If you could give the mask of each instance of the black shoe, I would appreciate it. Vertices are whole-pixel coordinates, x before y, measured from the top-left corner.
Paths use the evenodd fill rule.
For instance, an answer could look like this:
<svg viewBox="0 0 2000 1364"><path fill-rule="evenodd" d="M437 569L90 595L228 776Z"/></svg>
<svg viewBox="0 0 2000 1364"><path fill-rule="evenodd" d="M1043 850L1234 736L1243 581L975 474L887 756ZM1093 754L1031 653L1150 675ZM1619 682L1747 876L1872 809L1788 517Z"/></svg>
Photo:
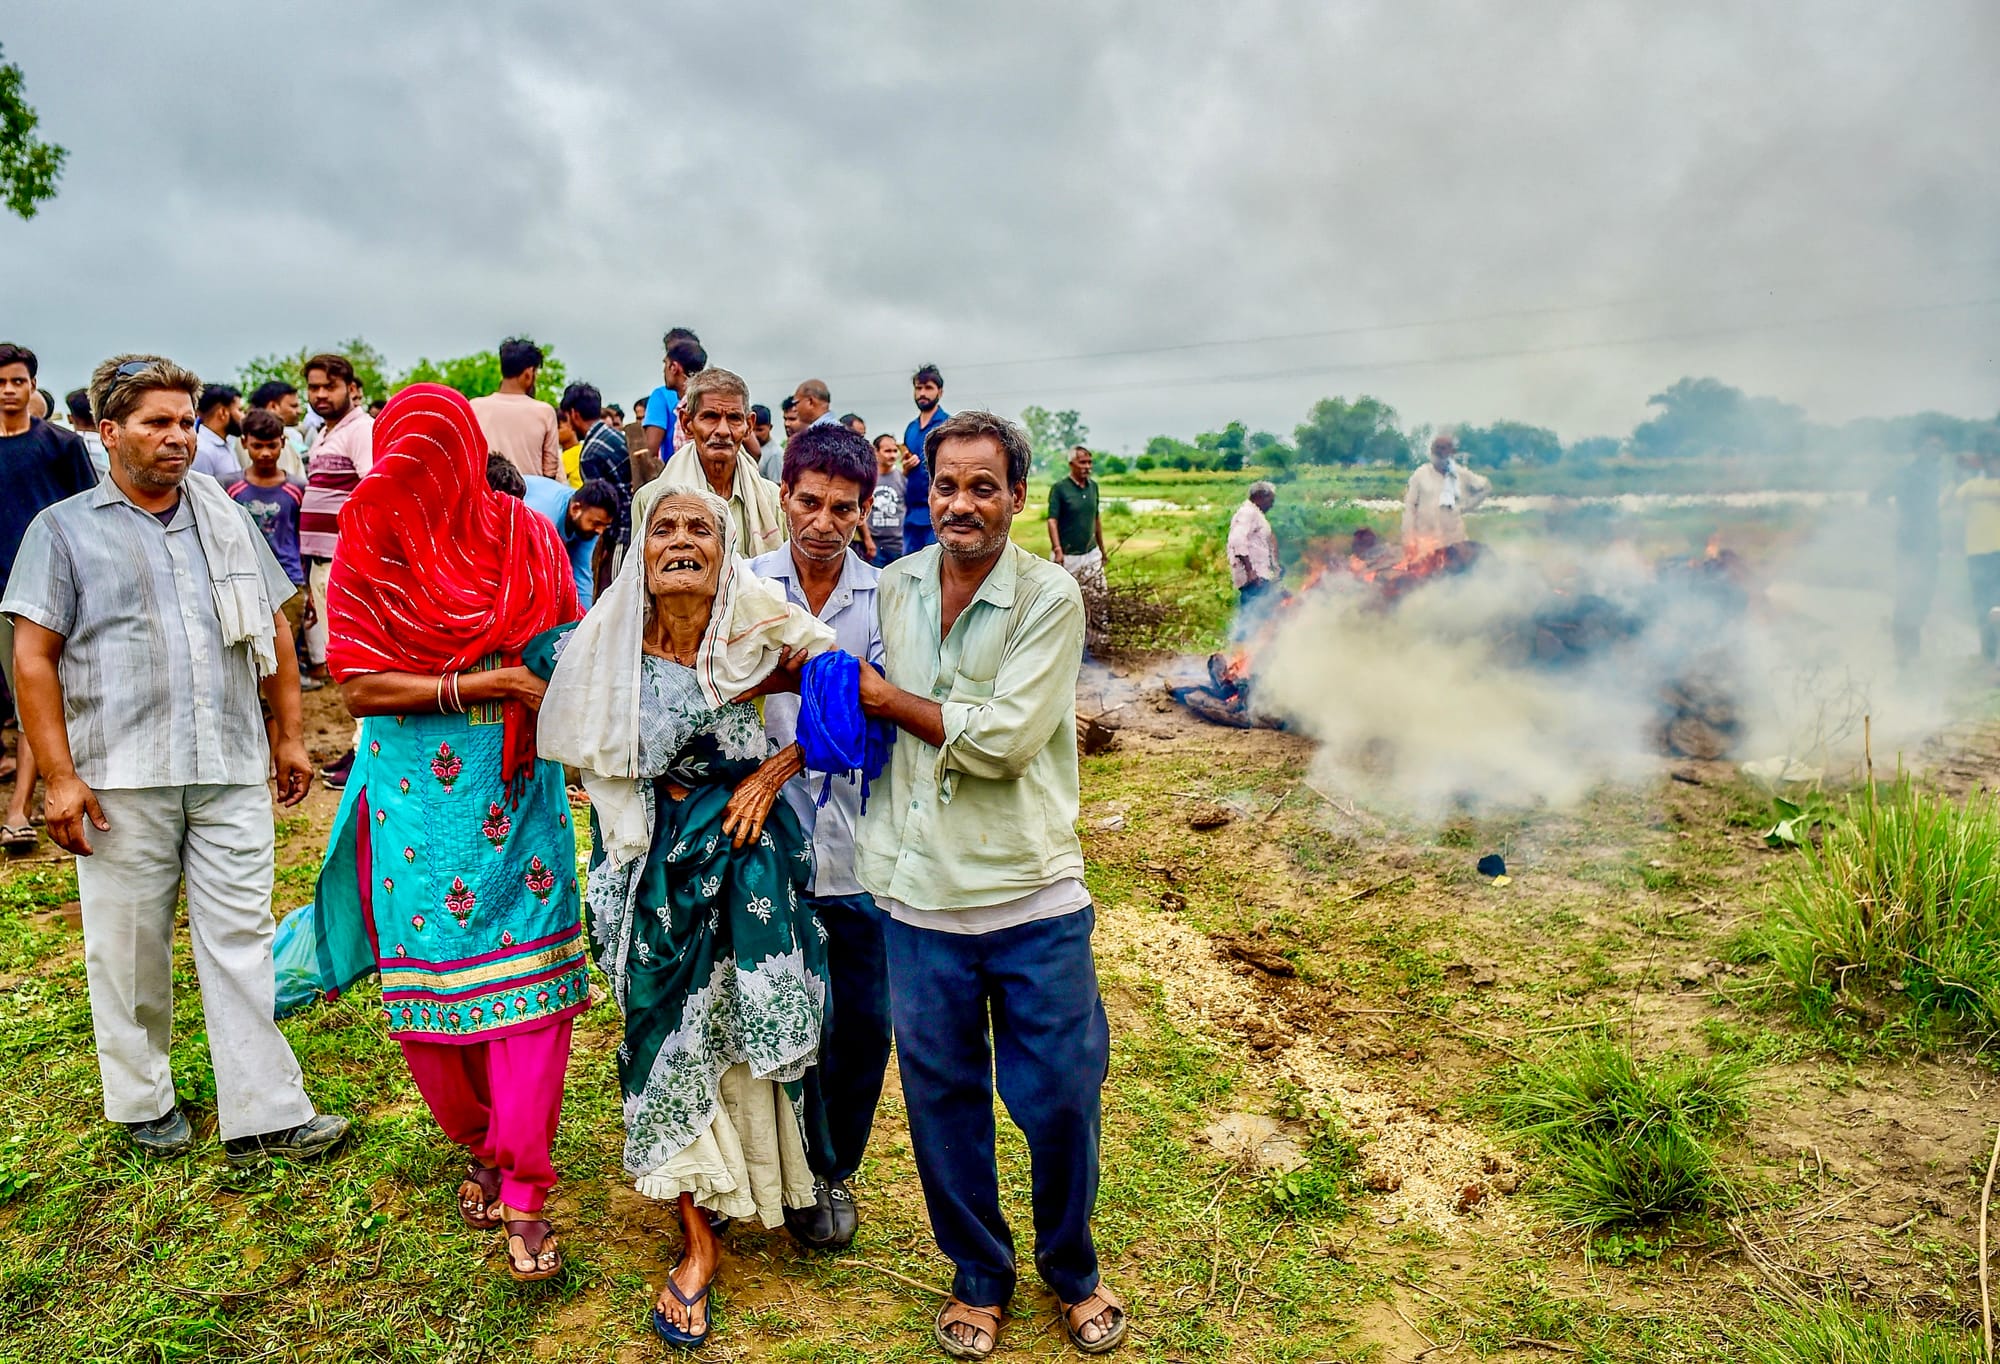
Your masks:
<svg viewBox="0 0 2000 1364"><path fill-rule="evenodd" d="M177 1105L164 1115L148 1122L126 1124L135 1148L149 1157L167 1158L185 1154L194 1145L191 1125Z"/></svg>
<svg viewBox="0 0 2000 1364"><path fill-rule="evenodd" d="M828 1192L831 1206L833 1235L832 1249L844 1249L852 1244L858 1229L858 1208L851 1190L845 1181L833 1181Z"/></svg>
<svg viewBox="0 0 2000 1364"><path fill-rule="evenodd" d="M321 776L323 781L328 788L334 790L343 790L356 757L354 749L350 749L342 758L322 769Z"/></svg>
<svg viewBox="0 0 2000 1364"><path fill-rule="evenodd" d="M317 1159L338 1146L350 1132L352 1126L346 1118L328 1114L319 1114L294 1128L254 1136L229 1139L224 1142L225 1155L230 1165L240 1169L261 1165L270 1155L300 1161Z"/></svg>
<svg viewBox="0 0 2000 1364"><path fill-rule="evenodd" d="M835 1228L834 1209L829 1187L825 1181L816 1181L814 1187L815 1202L809 1207L785 1210L786 1227L796 1241L805 1248L815 1250L835 1249L847 1243L839 1239Z"/></svg>

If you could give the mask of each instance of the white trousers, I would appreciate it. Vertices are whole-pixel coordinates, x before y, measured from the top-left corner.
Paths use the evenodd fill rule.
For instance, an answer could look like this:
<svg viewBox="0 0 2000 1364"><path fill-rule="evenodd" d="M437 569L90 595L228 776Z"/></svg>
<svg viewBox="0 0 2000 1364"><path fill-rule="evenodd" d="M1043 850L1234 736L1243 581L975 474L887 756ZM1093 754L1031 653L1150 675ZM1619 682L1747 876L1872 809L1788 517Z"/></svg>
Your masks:
<svg viewBox="0 0 2000 1364"><path fill-rule="evenodd" d="M304 662L308 668L326 663L328 639L328 616L327 595L330 578L330 560L309 560L307 589L314 618L305 628L306 658Z"/></svg>
<svg viewBox="0 0 2000 1364"><path fill-rule="evenodd" d="M297 1061L274 1020L273 916L274 826L269 788L259 784L100 790L96 793L110 829L87 829L94 855L76 858L89 992L107 1119L140 1123L160 1117L176 1103L169 1061L172 1024L172 959L177 889L185 875L190 933L216 1087L221 1137L255 1136L299 1125L313 1115Z"/></svg>

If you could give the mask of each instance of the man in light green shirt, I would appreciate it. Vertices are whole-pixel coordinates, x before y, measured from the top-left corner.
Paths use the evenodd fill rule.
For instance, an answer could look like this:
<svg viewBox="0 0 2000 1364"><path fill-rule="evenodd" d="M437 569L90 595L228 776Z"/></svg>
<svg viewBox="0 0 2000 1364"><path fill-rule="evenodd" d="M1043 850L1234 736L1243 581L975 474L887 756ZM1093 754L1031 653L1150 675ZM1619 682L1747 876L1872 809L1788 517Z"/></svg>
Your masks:
<svg viewBox="0 0 2000 1364"><path fill-rule="evenodd" d="M1108 1029L1089 944L1094 921L1075 824L1078 811L1075 694L1085 628L1081 592L1064 569L1010 544L1011 520L1024 509L1030 448L1020 428L987 412L959 412L928 437L929 503L937 543L888 566L876 588L886 677L861 669L861 705L902 730L860 822L857 876L884 913L891 1009L912 1143L935 1237L957 1268L952 1296L936 1321L939 1340L955 1356L981 1359L993 1350L1016 1277L1012 1240L998 1204L993 1080L1032 1153L1036 1266L1062 1305L1064 1330L1092 1353L1113 1347L1127 1330L1123 1305L1101 1284L1090 1224L1098 1184L1101 1086L1108 1067Z"/></svg>

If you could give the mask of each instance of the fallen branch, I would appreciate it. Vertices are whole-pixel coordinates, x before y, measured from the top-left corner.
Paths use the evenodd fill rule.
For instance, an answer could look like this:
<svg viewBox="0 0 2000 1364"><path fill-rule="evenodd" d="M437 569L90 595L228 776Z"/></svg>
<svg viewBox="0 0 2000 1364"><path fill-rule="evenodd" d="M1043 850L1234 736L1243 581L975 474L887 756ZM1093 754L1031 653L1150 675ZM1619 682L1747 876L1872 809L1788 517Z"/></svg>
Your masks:
<svg viewBox="0 0 2000 1364"><path fill-rule="evenodd" d="M1371 897L1379 892L1414 878L1415 873L1405 873L1390 880L1371 886L1338 899L1330 903L1336 906Z"/></svg>
<svg viewBox="0 0 2000 1364"><path fill-rule="evenodd" d="M857 1258L844 1257L835 1259L835 1263L846 1266L867 1269L890 1278L912 1289L946 1298L951 1296L949 1291L919 1281L888 1268Z"/></svg>
<svg viewBox="0 0 2000 1364"><path fill-rule="evenodd" d="M1996 1132L1995 1142L1984 1183L1981 1202L1978 1244L1983 1339L1987 1364L1995 1364L1995 1342L1991 1295L1989 1283L1989 1258L1987 1230L1995 1180L1996 1167L2000 1167L2000 1132Z"/></svg>
<svg viewBox="0 0 2000 1364"><path fill-rule="evenodd" d="M1725 1225L1741 1246L1752 1264L1787 1304L1796 1307L1803 1306L1807 1301L1806 1297L1789 1279L1782 1270L1753 1244L1736 1220L1730 1218Z"/></svg>
<svg viewBox="0 0 2000 1364"><path fill-rule="evenodd" d="M1581 1349L1565 1344L1529 1337L1511 1337L1505 1343L1510 1347L1535 1349L1571 1355L1579 1355L1583 1353Z"/></svg>
<svg viewBox="0 0 2000 1364"><path fill-rule="evenodd" d="M1251 1266L1248 1276L1240 1280L1238 1288L1230 1310L1230 1319L1236 1319L1245 1292L1253 1281L1258 1268L1274 1240L1277 1233L1285 1224L1281 1221L1275 1225Z"/></svg>
<svg viewBox="0 0 2000 1364"><path fill-rule="evenodd" d="M1296 783L1286 790L1262 817L1262 822L1268 823L1278 810L1299 788L1300 784Z"/></svg>
<svg viewBox="0 0 2000 1364"><path fill-rule="evenodd" d="M1856 1188L1827 1204L1815 1212L1801 1219L1794 1220L1792 1227L1796 1230L1819 1220L1837 1208L1878 1186L1879 1180Z"/></svg>
<svg viewBox="0 0 2000 1364"><path fill-rule="evenodd" d="M1538 1027L1525 1030L1523 1036L1534 1036L1564 1033L1592 1028L1612 1026L1631 1021L1629 1016L1624 1018L1603 1018L1563 1024Z"/></svg>

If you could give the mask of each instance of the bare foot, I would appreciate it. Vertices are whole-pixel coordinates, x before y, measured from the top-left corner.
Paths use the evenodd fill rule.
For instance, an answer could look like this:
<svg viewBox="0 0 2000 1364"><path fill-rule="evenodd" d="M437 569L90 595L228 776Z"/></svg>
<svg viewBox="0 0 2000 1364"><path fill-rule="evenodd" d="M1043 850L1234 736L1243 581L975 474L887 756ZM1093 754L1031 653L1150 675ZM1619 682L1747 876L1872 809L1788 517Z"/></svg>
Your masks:
<svg viewBox="0 0 2000 1364"><path fill-rule="evenodd" d="M707 1298L702 1296L715 1277L720 1257L720 1242L710 1227L705 1211L696 1205L692 1196L683 1194L679 1206L684 1233L685 1253L670 1275L671 1283L680 1290L678 1298L671 1288L663 1286L655 1304L665 1320L687 1335L702 1336L708 1328ZM681 1301L682 1296L695 1302L691 1307Z"/></svg>

